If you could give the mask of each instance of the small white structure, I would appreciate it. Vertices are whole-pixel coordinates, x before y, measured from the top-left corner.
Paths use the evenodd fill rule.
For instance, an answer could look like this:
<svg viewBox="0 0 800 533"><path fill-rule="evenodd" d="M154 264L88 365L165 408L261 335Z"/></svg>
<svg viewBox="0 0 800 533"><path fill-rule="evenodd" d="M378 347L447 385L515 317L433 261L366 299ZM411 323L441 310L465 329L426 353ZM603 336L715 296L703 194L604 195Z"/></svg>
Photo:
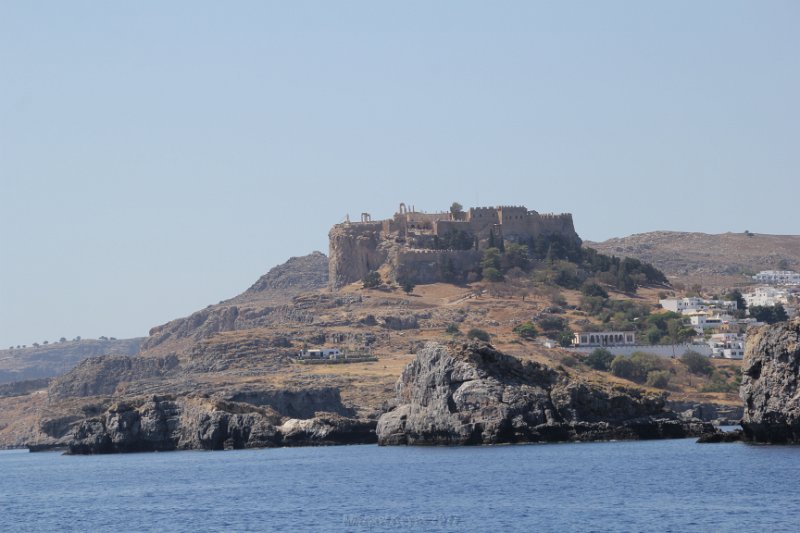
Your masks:
<svg viewBox="0 0 800 533"><path fill-rule="evenodd" d="M742 295L746 301L748 306L774 306L778 304L784 305L788 303L788 291L785 289L778 289L774 287L767 286L757 287L751 292Z"/></svg>
<svg viewBox="0 0 800 533"><path fill-rule="evenodd" d="M298 354L298 358L303 359L338 359L344 356L338 348L325 348L321 349L301 350Z"/></svg>
<svg viewBox="0 0 800 533"><path fill-rule="evenodd" d="M685 313L689 318L690 324L698 334L707 329L716 328L729 324L733 319L733 317L726 315L722 315L710 310L708 311L696 311Z"/></svg>
<svg viewBox="0 0 800 533"><path fill-rule="evenodd" d="M686 314L695 311L705 311L712 308L727 310L737 310L737 305L736 301L720 300L712 300L695 297L688 297L679 299L663 299L659 300L660 305L666 310L677 313Z"/></svg>
<svg viewBox="0 0 800 533"><path fill-rule="evenodd" d="M786 270L779 271L775 270L765 270L767 271L762 271L753 276L753 279L761 283L773 284L774 285L800 285L800 273Z"/></svg>
<svg viewBox="0 0 800 533"><path fill-rule="evenodd" d="M744 355L744 349L747 335L735 333L717 333L712 335L708 341L708 345L712 348L712 357L719 357L729 359L742 359Z"/></svg>
<svg viewBox="0 0 800 533"><path fill-rule="evenodd" d="M632 345L636 344L635 337L635 333L631 331L624 332L620 331L607 331L603 332L579 332L575 333L572 342L572 347L592 347L621 346Z"/></svg>

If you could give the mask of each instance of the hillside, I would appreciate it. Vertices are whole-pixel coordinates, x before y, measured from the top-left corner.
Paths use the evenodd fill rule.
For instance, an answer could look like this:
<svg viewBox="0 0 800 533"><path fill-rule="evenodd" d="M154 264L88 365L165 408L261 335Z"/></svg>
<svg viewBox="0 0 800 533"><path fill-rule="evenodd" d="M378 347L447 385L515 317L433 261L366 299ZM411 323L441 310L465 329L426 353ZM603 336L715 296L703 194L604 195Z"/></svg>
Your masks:
<svg viewBox="0 0 800 533"><path fill-rule="evenodd" d="M130 356L138 353L143 338L131 339L86 339L67 341L29 347L0 350L0 384L33 379L54 377L68 371L81 361L89 357L103 355L121 355Z"/></svg>
<svg viewBox="0 0 800 533"><path fill-rule="evenodd" d="M473 329L482 331L496 348L517 358L560 368L575 379L602 387L627 386L645 387L591 368L583 357L558 348L545 348L541 338L557 339L586 328L615 329L655 327L646 317L657 311L658 293L664 290L663 274L636 260L619 261L571 246L558 247L551 244L540 250L544 256L520 257L520 247L509 243L505 251L487 252L499 280L464 283L431 283L403 288L384 272L380 284L370 289L358 281L329 290L329 258L318 252L294 258L270 270L240 295L151 329L137 356L109 355L88 358L44 387L39 382L12 389L0 402L0 445L51 444L67 438L81 427L93 435L99 426L117 418L122 404L134 418L157 412L161 425L171 416L180 416L188 428L204 420L261 421L273 428L286 427L277 442L292 438L292 418L303 418L303 427L326 427L324 434L336 434L338 427L367 427L392 405L398 375L427 341L462 344ZM715 360L713 377L692 375L681 361L664 359L658 369L670 383L649 391L656 394L667 392L687 409L698 403L737 404L735 392L739 363ZM302 348L335 347L351 352L371 352L379 361L348 364L299 365L291 361ZM521 335L531 329L540 335ZM295 442L309 442L308 434Z"/></svg>
<svg viewBox="0 0 800 533"><path fill-rule="evenodd" d="M761 270L776 269L800 270L800 235L773 235L746 233L734 233L714 234L658 231L610 239L603 242L584 242L585 246L592 247L604 254L635 258L652 264L666 274L673 281L687 285L698 284L710 289L740 286L751 283L749 276Z"/></svg>
<svg viewBox="0 0 800 533"><path fill-rule="evenodd" d="M327 288L309 289L290 297L271 281L289 270L284 264L267 274L259 285L274 289L273 297L252 291L152 329L138 357L92 357L52 382L47 390L0 399L0 444L8 446L34 442L52 442L69 434L87 417L103 412L122 401L138 405L150 398L174 398L169 405L194 406L224 406L235 411L270 408L277 421L299 416L306 418L322 412L374 422L393 400L396 382L402 370L427 341L462 343L472 328L486 330L496 348L521 359L557 367L585 382L608 386L633 383L593 369L565 350L544 348L539 341L522 338L514 329L521 324L533 320L541 331L548 320L563 320L564 325L577 330L596 319L580 309L581 292L557 287L547 277L551 267L538 266L530 276L518 274L501 283L481 282L463 285L439 283L416 286L409 295L394 283L367 290L358 281L331 293ZM702 392L709 380L689 375L680 361L665 361L673 376L672 399L694 402L733 403L735 394ZM368 349L379 357L379 362L338 365L297 365L290 361L300 348L334 346L356 351ZM658 288L641 288L636 295L612 292L610 300L625 300L644 308L655 309ZM297 267L306 265L312 284L324 285L322 253L290 260ZM731 380L736 373L737 362L721 361L714 363ZM209 398L198 403L181 398Z"/></svg>

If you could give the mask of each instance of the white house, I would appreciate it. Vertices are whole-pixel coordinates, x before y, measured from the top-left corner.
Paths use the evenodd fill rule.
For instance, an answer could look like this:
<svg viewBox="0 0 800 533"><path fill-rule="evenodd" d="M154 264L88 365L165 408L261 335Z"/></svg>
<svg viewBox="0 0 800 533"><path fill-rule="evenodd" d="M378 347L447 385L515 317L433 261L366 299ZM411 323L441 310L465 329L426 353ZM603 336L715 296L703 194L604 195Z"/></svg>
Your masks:
<svg viewBox="0 0 800 533"><path fill-rule="evenodd" d="M712 351L712 357L718 357L730 359L742 359L744 354L744 349L747 335L735 333L717 333L710 336L708 343Z"/></svg>
<svg viewBox="0 0 800 533"><path fill-rule="evenodd" d="M742 295L746 301L748 306L774 306L778 304L786 305L788 302L788 291L785 289L778 289L774 287L767 286L757 287L751 292Z"/></svg>
<svg viewBox="0 0 800 533"><path fill-rule="evenodd" d="M326 348L324 349L313 349L300 351L298 355L300 359L338 359L343 356L342 352L337 348Z"/></svg>
<svg viewBox="0 0 800 533"><path fill-rule="evenodd" d="M701 333L706 329L717 328L729 324L733 317L726 315L721 315L715 312L708 310L710 311L694 311L685 313L689 318L691 326L695 329L696 332Z"/></svg>
<svg viewBox="0 0 800 533"><path fill-rule="evenodd" d="M736 301L718 300L713 300L696 297L688 297L677 299L663 299L659 300L660 305L666 310L678 313L685 314L695 311L703 311L714 308L729 310L737 310L737 305Z"/></svg>
<svg viewBox="0 0 800 533"><path fill-rule="evenodd" d="M767 271L762 271L752 277L753 279L761 283L764 283L776 285L800 285L800 273L786 270L781 271L771 270L765 270Z"/></svg>

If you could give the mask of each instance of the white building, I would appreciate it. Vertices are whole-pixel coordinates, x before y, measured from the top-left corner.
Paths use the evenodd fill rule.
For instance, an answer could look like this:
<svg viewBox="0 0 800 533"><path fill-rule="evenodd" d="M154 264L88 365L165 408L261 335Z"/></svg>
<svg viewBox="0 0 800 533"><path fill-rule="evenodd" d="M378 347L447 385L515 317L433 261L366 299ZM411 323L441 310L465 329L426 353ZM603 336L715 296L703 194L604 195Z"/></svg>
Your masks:
<svg viewBox="0 0 800 533"><path fill-rule="evenodd" d="M695 297L688 297L677 299L663 299L659 300L660 305L666 310L678 313L685 314L696 311L705 311L713 308L729 310L737 310L737 305L736 301L718 300L712 300Z"/></svg>
<svg viewBox="0 0 800 533"><path fill-rule="evenodd" d="M298 357L301 359L338 359L344 356L338 348L327 348L325 349L317 349L303 350L299 352Z"/></svg>
<svg viewBox="0 0 800 533"><path fill-rule="evenodd" d="M712 357L718 357L730 359L742 359L744 354L744 350L746 339L746 335L735 333L716 333L711 336L708 343L712 351Z"/></svg>
<svg viewBox="0 0 800 533"><path fill-rule="evenodd" d="M733 317L726 315L722 315L710 310L708 311L695 311L684 313L688 316L691 325L695 330L696 332L701 334L705 329L717 328L729 324L733 319Z"/></svg>
<svg viewBox="0 0 800 533"><path fill-rule="evenodd" d="M770 270L762 271L752 277L753 279L761 283L764 283L776 285L800 285L800 273L786 270L782 271Z"/></svg>
<svg viewBox="0 0 800 533"><path fill-rule="evenodd" d="M743 298L746 300L748 307L755 306L774 306L778 304L786 305L788 302L788 291L785 289L778 289L773 287L765 286L755 288L753 292L743 294Z"/></svg>
<svg viewBox="0 0 800 533"><path fill-rule="evenodd" d="M635 333L631 331L626 332L608 331L603 332L578 332L573 335L572 347L592 347L621 346L632 345L636 344L635 337Z"/></svg>

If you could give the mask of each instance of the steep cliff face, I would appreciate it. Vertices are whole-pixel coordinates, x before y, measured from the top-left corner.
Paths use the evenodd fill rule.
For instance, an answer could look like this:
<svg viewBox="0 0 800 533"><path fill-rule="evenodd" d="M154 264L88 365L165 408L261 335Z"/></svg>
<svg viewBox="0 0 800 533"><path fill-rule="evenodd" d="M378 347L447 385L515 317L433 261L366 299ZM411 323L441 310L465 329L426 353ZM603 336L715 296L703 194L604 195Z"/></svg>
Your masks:
<svg viewBox="0 0 800 533"><path fill-rule="evenodd" d="M355 223L353 224L337 224L329 231L329 287L335 289L361 279L372 270L376 270L387 260L388 251L386 246L381 246L381 223Z"/></svg>
<svg viewBox="0 0 800 533"><path fill-rule="evenodd" d="M430 342L404 370L397 384L397 407L380 418L377 429L379 444L488 444L518 442L627 439L674 438L698 435L712 427L697 420L685 421L665 410L663 397L642 395L637 391L618 388L605 390L571 380L568 375L536 363L522 361L499 352L485 343L446 347Z"/></svg>
<svg viewBox="0 0 800 533"><path fill-rule="evenodd" d="M273 268L259 279L246 291L245 295L268 292L280 292L285 295L293 295L303 292L321 289L326 287L328 282L328 259L322 252L316 251L308 255L291 258L283 264Z"/></svg>
<svg viewBox="0 0 800 533"><path fill-rule="evenodd" d="M65 441L71 454L88 454L183 450L191 449L212 450L289 446L345 444L375 442L374 422L345 418L335 414L321 413L310 419L285 419L269 408L243 403L200 398L165 396L154 396L117 403L100 415L82 421Z"/></svg>
<svg viewBox="0 0 800 533"><path fill-rule="evenodd" d="M756 442L789 443L800 443L800 317L791 321L758 328L749 332L742 370L742 384L740 390L740 396L744 402L744 416L742 422L745 439Z"/></svg>
<svg viewBox="0 0 800 533"><path fill-rule="evenodd" d="M62 398L97 396L109 396L113 394L120 383L129 382L151 378L160 378L167 375L178 367L178 359L174 355L163 358L150 358L119 356L101 356L86 359L69 372L53 380L50 385L48 392L49 398L54 401Z"/></svg>

